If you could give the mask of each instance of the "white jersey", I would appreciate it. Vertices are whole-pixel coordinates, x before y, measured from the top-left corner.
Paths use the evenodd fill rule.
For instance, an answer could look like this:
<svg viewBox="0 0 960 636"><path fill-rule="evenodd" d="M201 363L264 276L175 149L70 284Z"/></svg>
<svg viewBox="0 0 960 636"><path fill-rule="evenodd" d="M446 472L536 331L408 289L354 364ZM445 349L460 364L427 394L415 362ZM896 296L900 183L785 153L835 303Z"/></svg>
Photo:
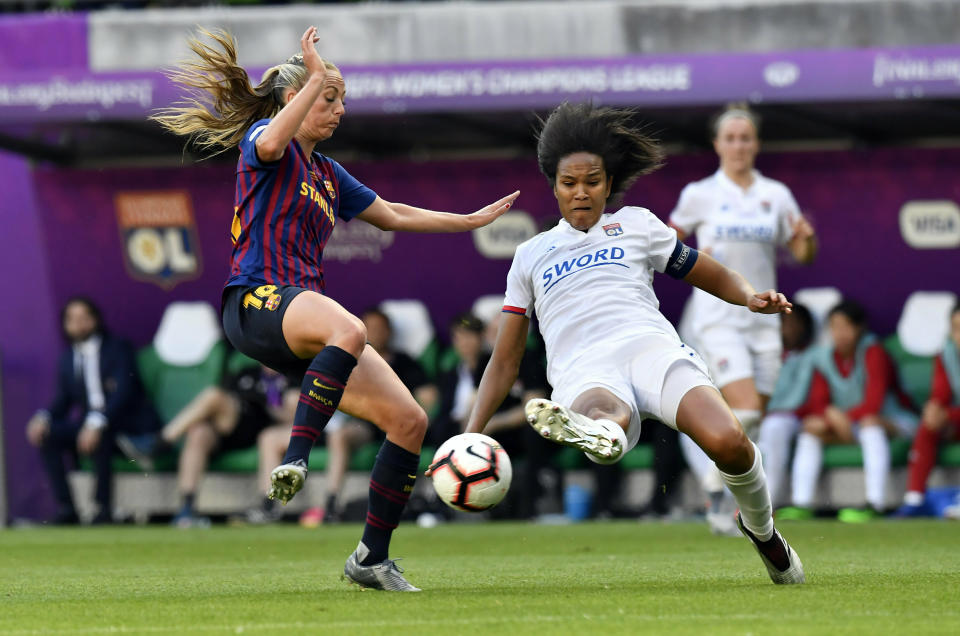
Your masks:
<svg viewBox="0 0 960 636"><path fill-rule="evenodd" d="M776 288L776 248L786 244L792 236L792 228L800 217L800 211L789 189L783 183L764 177L755 170L753 184L745 191L719 170L714 175L686 186L683 190L676 208L670 216L670 223L688 236L695 232L698 250L710 248L710 254L720 262L743 275L758 292ZM779 327L779 316L752 313L746 307L731 305L699 289L693 289L692 328L698 332L709 327L721 325L742 328L758 326Z"/></svg>
<svg viewBox="0 0 960 636"><path fill-rule="evenodd" d="M645 208L625 207L613 214L603 214L598 222L586 232L578 231L563 219L555 228L537 235L519 246L508 275L504 311L526 315L535 310L546 346L549 379L554 386L565 371L574 369L579 358L599 351L610 351L653 334L660 343L665 338L679 346L680 341L673 327L661 313L652 284L654 270L664 272L673 257L671 267L682 268L689 252L674 254L678 244L676 233Z"/></svg>

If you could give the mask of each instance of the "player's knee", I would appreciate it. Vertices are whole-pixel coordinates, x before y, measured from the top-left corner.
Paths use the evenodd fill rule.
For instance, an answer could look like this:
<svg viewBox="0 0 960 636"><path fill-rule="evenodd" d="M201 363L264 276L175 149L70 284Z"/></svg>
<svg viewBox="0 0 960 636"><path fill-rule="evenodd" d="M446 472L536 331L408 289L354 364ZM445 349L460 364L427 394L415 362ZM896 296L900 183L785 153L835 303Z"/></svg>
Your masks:
<svg viewBox="0 0 960 636"><path fill-rule="evenodd" d="M862 418L858 422L861 428L882 427L883 423L879 417L873 415L869 415Z"/></svg>
<svg viewBox="0 0 960 636"><path fill-rule="evenodd" d="M811 416L804 419L802 423L802 430L807 433L821 438L826 432L826 421L821 417Z"/></svg>
<svg viewBox="0 0 960 636"><path fill-rule="evenodd" d="M721 426L714 426L698 434L696 441L708 456L720 467L740 464L744 459L749 457L750 442L738 423L731 418L729 422L725 423Z"/></svg>
<svg viewBox="0 0 960 636"><path fill-rule="evenodd" d="M393 410L388 420L382 428L387 432L401 439L423 441L428 425L428 419L424 410L414 402L406 407Z"/></svg>
<svg viewBox="0 0 960 636"><path fill-rule="evenodd" d="M366 344L367 334L365 325L360 319L354 316L350 315L344 322L343 326L339 329L336 338L331 343L359 358Z"/></svg>
<svg viewBox="0 0 960 636"><path fill-rule="evenodd" d="M924 419L921 423L922 426L928 430L938 432L943 428L944 422L935 420L928 419Z"/></svg>
<svg viewBox="0 0 960 636"><path fill-rule="evenodd" d="M717 441L712 458L719 468L726 472L748 470L752 462L752 444L742 429L738 428L727 432Z"/></svg>
<svg viewBox="0 0 960 636"><path fill-rule="evenodd" d="M205 424L199 424L192 427L187 431L185 445L190 446L194 446L206 448L211 446L216 442L217 434L211 425Z"/></svg>

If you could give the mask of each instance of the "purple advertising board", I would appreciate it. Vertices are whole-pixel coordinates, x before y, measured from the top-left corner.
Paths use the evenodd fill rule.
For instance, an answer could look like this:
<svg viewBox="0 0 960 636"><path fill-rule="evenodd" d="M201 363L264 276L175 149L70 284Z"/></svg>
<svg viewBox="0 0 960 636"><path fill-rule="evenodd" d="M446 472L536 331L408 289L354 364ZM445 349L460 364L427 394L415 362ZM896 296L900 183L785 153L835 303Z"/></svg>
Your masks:
<svg viewBox="0 0 960 636"><path fill-rule="evenodd" d="M46 294L30 310L29 319L4 324L10 339L41 343L30 365L10 368L4 359L5 386L31 388L4 393L8 466L25 472L40 470L35 451L26 445L23 435L24 417L48 401L52 386L47 357L56 355L56 310L68 296L81 292L96 298L113 328L139 346L149 343L165 305L174 300L205 300L216 305L228 268L234 184L233 167L217 163L181 167L98 170L39 168L30 173L18 168L33 189L18 194L34 224L19 220L16 234L2 236L0 253L32 258L21 282ZM780 287L789 294L802 287L834 286L866 304L873 328L884 335L893 331L905 298L914 290L960 290L960 249L912 249L901 235L901 208L911 200L960 202L960 149L884 149L878 150L762 154L758 166L762 172L787 184L820 233L820 255L812 266L800 267L785 261L780 270ZM324 256L329 295L356 313L385 299L414 298L424 300L443 339L449 319L470 307L477 296L502 293L511 255L484 244L476 234L424 235L383 233L360 221L339 224ZM533 158L420 163L412 161L347 164L347 169L386 199L455 212L470 212L517 188L522 192L513 214L527 213L534 225L556 216L556 203ZM684 184L709 175L716 169L716 157L703 153L670 157L664 169L640 180L625 197L626 204L646 206L666 220ZM657 276L656 287L665 314L675 322L691 289L684 283ZM28 492L30 481L11 482L11 512L17 516L37 516L43 512L43 500Z"/></svg>
<svg viewBox="0 0 960 636"><path fill-rule="evenodd" d="M342 69L349 88L351 113L360 114L547 109L564 100L592 99L606 105L669 106L713 104L746 99L753 102L809 102L951 98L960 97L960 45L901 48L634 56L611 59L468 62L381 66L346 66ZM0 66L0 121L11 122L116 119L142 119L154 109L168 106L182 96L159 72L94 73L80 67L18 71ZM253 77L264 69L251 69Z"/></svg>

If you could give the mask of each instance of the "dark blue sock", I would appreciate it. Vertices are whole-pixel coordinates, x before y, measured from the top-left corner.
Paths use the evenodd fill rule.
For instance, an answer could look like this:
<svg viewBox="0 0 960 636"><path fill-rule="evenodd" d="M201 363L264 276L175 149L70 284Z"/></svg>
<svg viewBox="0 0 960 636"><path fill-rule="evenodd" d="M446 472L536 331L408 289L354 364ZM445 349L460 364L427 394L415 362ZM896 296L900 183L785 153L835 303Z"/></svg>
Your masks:
<svg viewBox="0 0 960 636"><path fill-rule="evenodd" d="M369 553L361 562L362 566L381 562L388 558L389 546L392 532L397 526L405 506L413 489L419 464L419 455L410 452L385 439L378 454L372 471L370 483L368 511L362 539L363 544L369 549Z"/></svg>
<svg viewBox="0 0 960 636"><path fill-rule="evenodd" d="M315 356L303 379L299 401L295 415L290 441L282 463L287 464L299 460L307 462L312 447L338 406L349 376L358 361L354 356L335 346L328 346Z"/></svg>

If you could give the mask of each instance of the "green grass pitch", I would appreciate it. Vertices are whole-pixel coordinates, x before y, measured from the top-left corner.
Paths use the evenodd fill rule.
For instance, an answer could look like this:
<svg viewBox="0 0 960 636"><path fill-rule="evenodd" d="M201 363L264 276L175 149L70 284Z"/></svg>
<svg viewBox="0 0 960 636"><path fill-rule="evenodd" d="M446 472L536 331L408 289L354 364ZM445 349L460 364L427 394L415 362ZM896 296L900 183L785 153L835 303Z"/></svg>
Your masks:
<svg viewBox="0 0 960 636"><path fill-rule="evenodd" d="M855 526L826 522L784 524L782 528L806 564L807 586L774 587L746 539L712 538L704 525L621 522L551 526L505 523L455 524L424 530L405 523L395 534L392 556L401 556L409 580L426 591L418 595L359 591L340 581L344 560L359 539L359 524L308 529L290 526L182 531L163 527L138 527L16 530L0 531L0 634L264 634L285 633L308 634L605 634L885 634L960 633L960 525L943 522L889 522Z"/></svg>

